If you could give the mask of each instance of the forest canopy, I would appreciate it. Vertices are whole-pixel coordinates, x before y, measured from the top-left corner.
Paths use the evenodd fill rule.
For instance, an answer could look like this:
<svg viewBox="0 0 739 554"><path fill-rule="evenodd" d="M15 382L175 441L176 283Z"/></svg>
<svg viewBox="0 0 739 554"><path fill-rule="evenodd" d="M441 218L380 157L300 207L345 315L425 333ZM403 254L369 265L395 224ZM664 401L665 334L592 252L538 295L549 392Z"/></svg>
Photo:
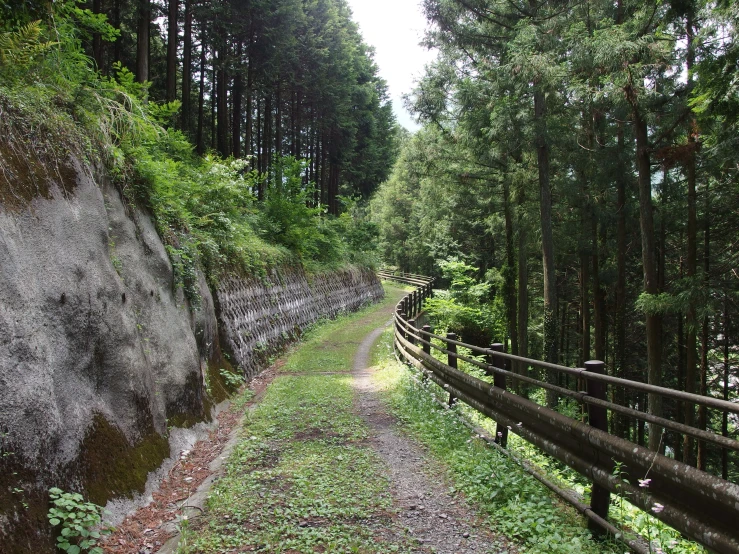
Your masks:
<svg viewBox="0 0 739 554"><path fill-rule="evenodd" d="M425 127L404 143L395 168L372 201L373 218L380 228L380 248L385 261L406 271L444 277L451 264L464 264L466 274L489 286L488 309L506 321L495 340L506 343L511 353L574 366L592 358L606 361L610 374L702 394L736 399L739 314L739 147L739 47L737 41L739 10L736 2L673 1L423 0L430 28L425 41L439 52L408 101ZM613 418L614 433L663 451L666 446L678 459L727 475L728 460L687 439ZM635 396L615 401L705 429L736 435L736 425L684 406L661 406L659 399ZM556 406L556 395L549 395L548 403Z"/></svg>

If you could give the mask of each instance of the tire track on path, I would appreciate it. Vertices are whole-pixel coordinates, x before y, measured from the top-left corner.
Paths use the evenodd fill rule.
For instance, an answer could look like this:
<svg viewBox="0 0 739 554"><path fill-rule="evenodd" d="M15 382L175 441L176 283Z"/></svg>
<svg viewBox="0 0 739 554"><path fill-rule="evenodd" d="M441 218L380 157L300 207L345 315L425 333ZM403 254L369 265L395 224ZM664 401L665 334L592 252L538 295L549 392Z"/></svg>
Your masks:
<svg viewBox="0 0 739 554"><path fill-rule="evenodd" d="M399 509L398 522L418 544L417 552L435 552L439 554L476 553L500 552L493 545L499 542L483 522L466 504L460 497L451 495L443 477L443 468L429 457L422 447L398 429L396 419L389 413L372 378L372 370L369 366L371 348L392 320L368 334L359 346L354 358L353 371L357 411L372 431L372 447L387 466L391 485L391 492Z"/></svg>

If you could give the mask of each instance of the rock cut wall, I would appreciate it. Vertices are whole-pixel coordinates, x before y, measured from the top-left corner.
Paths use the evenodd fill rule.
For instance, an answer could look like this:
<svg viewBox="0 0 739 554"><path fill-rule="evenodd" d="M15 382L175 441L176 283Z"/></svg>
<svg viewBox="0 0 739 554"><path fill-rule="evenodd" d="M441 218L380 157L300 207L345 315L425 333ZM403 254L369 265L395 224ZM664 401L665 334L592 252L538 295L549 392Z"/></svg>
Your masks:
<svg viewBox="0 0 739 554"><path fill-rule="evenodd" d="M222 282L216 293L222 342L232 353L236 362L249 378L259 371L268 357L299 336L306 327L322 318L332 318L342 313L353 311L384 298L384 291L377 277L371 270L360 268L351 268L308 277L301 268L282 267L273 270L263 279L252 278L240 279L232 277Z"/></svg>

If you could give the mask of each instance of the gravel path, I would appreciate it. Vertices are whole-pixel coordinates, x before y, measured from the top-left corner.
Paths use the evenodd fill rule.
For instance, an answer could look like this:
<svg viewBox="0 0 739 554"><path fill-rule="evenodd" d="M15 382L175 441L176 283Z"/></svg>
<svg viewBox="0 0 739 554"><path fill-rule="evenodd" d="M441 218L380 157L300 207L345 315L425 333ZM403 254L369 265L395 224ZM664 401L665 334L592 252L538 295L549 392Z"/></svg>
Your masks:
<svg viewBox="0 0 739 554"><path fill-rule="evenodd" d="M359 413L373 431L372 446L385 462L389 471L392 493L399 508L399 523L419 544L417 552L435 552L440 554L504 552L509 550L505 542L488 531L482 520L472 512L463 499L450 494L443 475L443 468L429 458L421 446L398 429L395 420L387 411L372 380L372 370L368 367L370 349L382 332L382 327L369 334L362 342L355 357L353 372L357 396L356 404Z"/></svg>

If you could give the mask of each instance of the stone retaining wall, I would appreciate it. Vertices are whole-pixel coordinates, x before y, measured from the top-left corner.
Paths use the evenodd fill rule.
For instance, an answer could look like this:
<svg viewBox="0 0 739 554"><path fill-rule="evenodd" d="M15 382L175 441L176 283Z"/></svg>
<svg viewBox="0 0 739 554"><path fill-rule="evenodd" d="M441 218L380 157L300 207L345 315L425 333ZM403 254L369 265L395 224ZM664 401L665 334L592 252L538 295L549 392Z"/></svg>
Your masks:
<svg viewBox="0 0 739 554"><path fill-rule="evenodd" d="M299 336L306 327L322 318L332 318L342 313L352 311L383 298L384 292L376 275L371 270L354 268L308 277L301 268L282 268L273 270L263 279L250 278L244 279L230 278L221 283L216 293L219 310L220 333L223 343L232 353L236 364L241 367L247 377L251 377L263 367L267 359Z"/></svg>

